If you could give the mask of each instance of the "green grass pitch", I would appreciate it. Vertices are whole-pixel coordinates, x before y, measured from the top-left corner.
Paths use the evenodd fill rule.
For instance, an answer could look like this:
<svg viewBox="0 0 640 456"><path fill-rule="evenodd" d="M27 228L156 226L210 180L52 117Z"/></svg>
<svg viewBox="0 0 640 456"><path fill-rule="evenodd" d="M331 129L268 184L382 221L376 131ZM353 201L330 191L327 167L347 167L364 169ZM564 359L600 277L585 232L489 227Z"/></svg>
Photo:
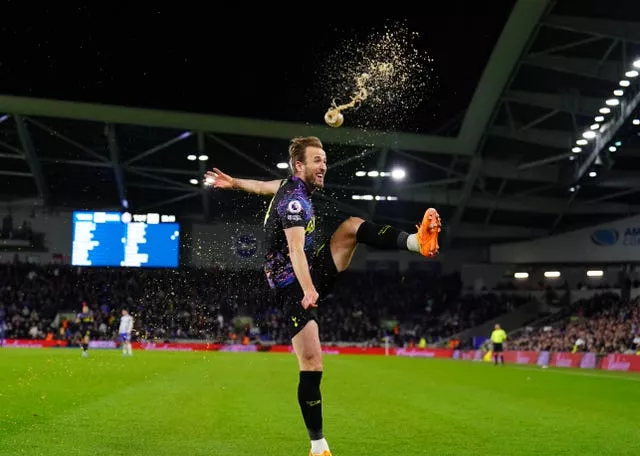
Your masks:
<svg viewBox="0 0 640 456"><path fill-rule="evenodd" d="M130 455L134 456L189 455L308 455L309 445L296 399L297 365L294 355L284 354L193 352L136 352L133 358L124 358L115 350L90 350L90 358L81 358L79 349L0 349L0 455ZM464 361L365 356L326 355L323 383L324 431L335 456L358 455L640 455L640 375L508 365L504 367Z"/></svg>

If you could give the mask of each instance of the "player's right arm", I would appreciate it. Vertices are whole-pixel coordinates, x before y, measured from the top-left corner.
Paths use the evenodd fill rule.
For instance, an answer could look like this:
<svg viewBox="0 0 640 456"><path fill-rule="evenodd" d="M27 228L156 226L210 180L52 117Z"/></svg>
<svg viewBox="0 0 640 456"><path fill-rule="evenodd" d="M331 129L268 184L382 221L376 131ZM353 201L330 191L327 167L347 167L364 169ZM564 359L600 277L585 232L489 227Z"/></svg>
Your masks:
<svg viewBox="0 0 640 456"><path fill-rule="evenodd" d="M283 229L288 243L290 260L296 277L303 291L304 295L301 305L306 309L312 306L316 306L319 295L315 288L312 280L308 263L304 249L305 237L305 229L300 226L296 226Z"/></svg>
<svg viewBox="0 0 640 456"><path fill-rule="evenodd" d="M210 181L214 188L224 189L241 190L250 193L269 196L274 195L280 186L282 181L281 179L269 181L265 181L249 179L234 178L224 173L217 168L213 168L213 171L208 171L205 175L205 181Z"/></svg>

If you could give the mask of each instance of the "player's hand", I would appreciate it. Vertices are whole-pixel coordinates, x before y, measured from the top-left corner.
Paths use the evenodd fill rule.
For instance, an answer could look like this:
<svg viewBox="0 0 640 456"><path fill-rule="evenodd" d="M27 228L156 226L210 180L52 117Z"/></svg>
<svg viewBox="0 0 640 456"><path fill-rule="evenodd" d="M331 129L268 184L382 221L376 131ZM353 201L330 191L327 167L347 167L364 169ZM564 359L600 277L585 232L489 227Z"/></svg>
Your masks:
<svg viewBox="0 0 640 456"><path fill-rule="evenodd" d="M224 189L231 189L235 188L234 179L230 176L224 173L216 168L211 171L207 171L205 175L205 183L215 188Z"/></svg>
<svg viewBox="0 0 640 456"><path fill-rule="evenodd" d="M319 296L318 292L314 289L313 290L306 292L305 293L301 303L304 309L307 309L311 307L317 307L317 302L319 298Z"/></svg>

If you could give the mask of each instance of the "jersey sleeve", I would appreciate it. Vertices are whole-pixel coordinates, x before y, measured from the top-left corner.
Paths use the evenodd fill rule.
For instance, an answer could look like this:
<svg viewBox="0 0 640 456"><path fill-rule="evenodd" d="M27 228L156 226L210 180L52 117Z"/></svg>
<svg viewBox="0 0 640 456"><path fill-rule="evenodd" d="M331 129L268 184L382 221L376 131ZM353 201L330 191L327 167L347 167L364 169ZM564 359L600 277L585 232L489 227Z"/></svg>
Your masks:
<svg viewBox="0 0 640 456"><path fill-rule="evenodd" d="M310 206L308 200L294 193L287 194L284 194L277 204L276 209L277 214L281 222L283 229L294 227L306 227L306 222L308 217Z"/></svg>

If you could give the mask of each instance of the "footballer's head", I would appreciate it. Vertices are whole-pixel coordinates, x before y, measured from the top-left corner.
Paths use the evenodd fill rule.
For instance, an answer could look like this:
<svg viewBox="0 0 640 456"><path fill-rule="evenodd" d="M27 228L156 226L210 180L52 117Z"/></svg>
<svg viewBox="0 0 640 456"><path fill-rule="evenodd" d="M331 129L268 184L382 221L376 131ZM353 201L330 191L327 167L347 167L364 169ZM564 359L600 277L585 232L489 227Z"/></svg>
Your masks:
<svg viewBox="0 0 640 456"><path fill-rule="evenodd" d="M324 188L324 180L327 170L327 162L326 155L321 142L317 137L310 136L308 137L299 137L291 139L289 149L291 173L303 180L309 187L320 188Z"/></svg>

